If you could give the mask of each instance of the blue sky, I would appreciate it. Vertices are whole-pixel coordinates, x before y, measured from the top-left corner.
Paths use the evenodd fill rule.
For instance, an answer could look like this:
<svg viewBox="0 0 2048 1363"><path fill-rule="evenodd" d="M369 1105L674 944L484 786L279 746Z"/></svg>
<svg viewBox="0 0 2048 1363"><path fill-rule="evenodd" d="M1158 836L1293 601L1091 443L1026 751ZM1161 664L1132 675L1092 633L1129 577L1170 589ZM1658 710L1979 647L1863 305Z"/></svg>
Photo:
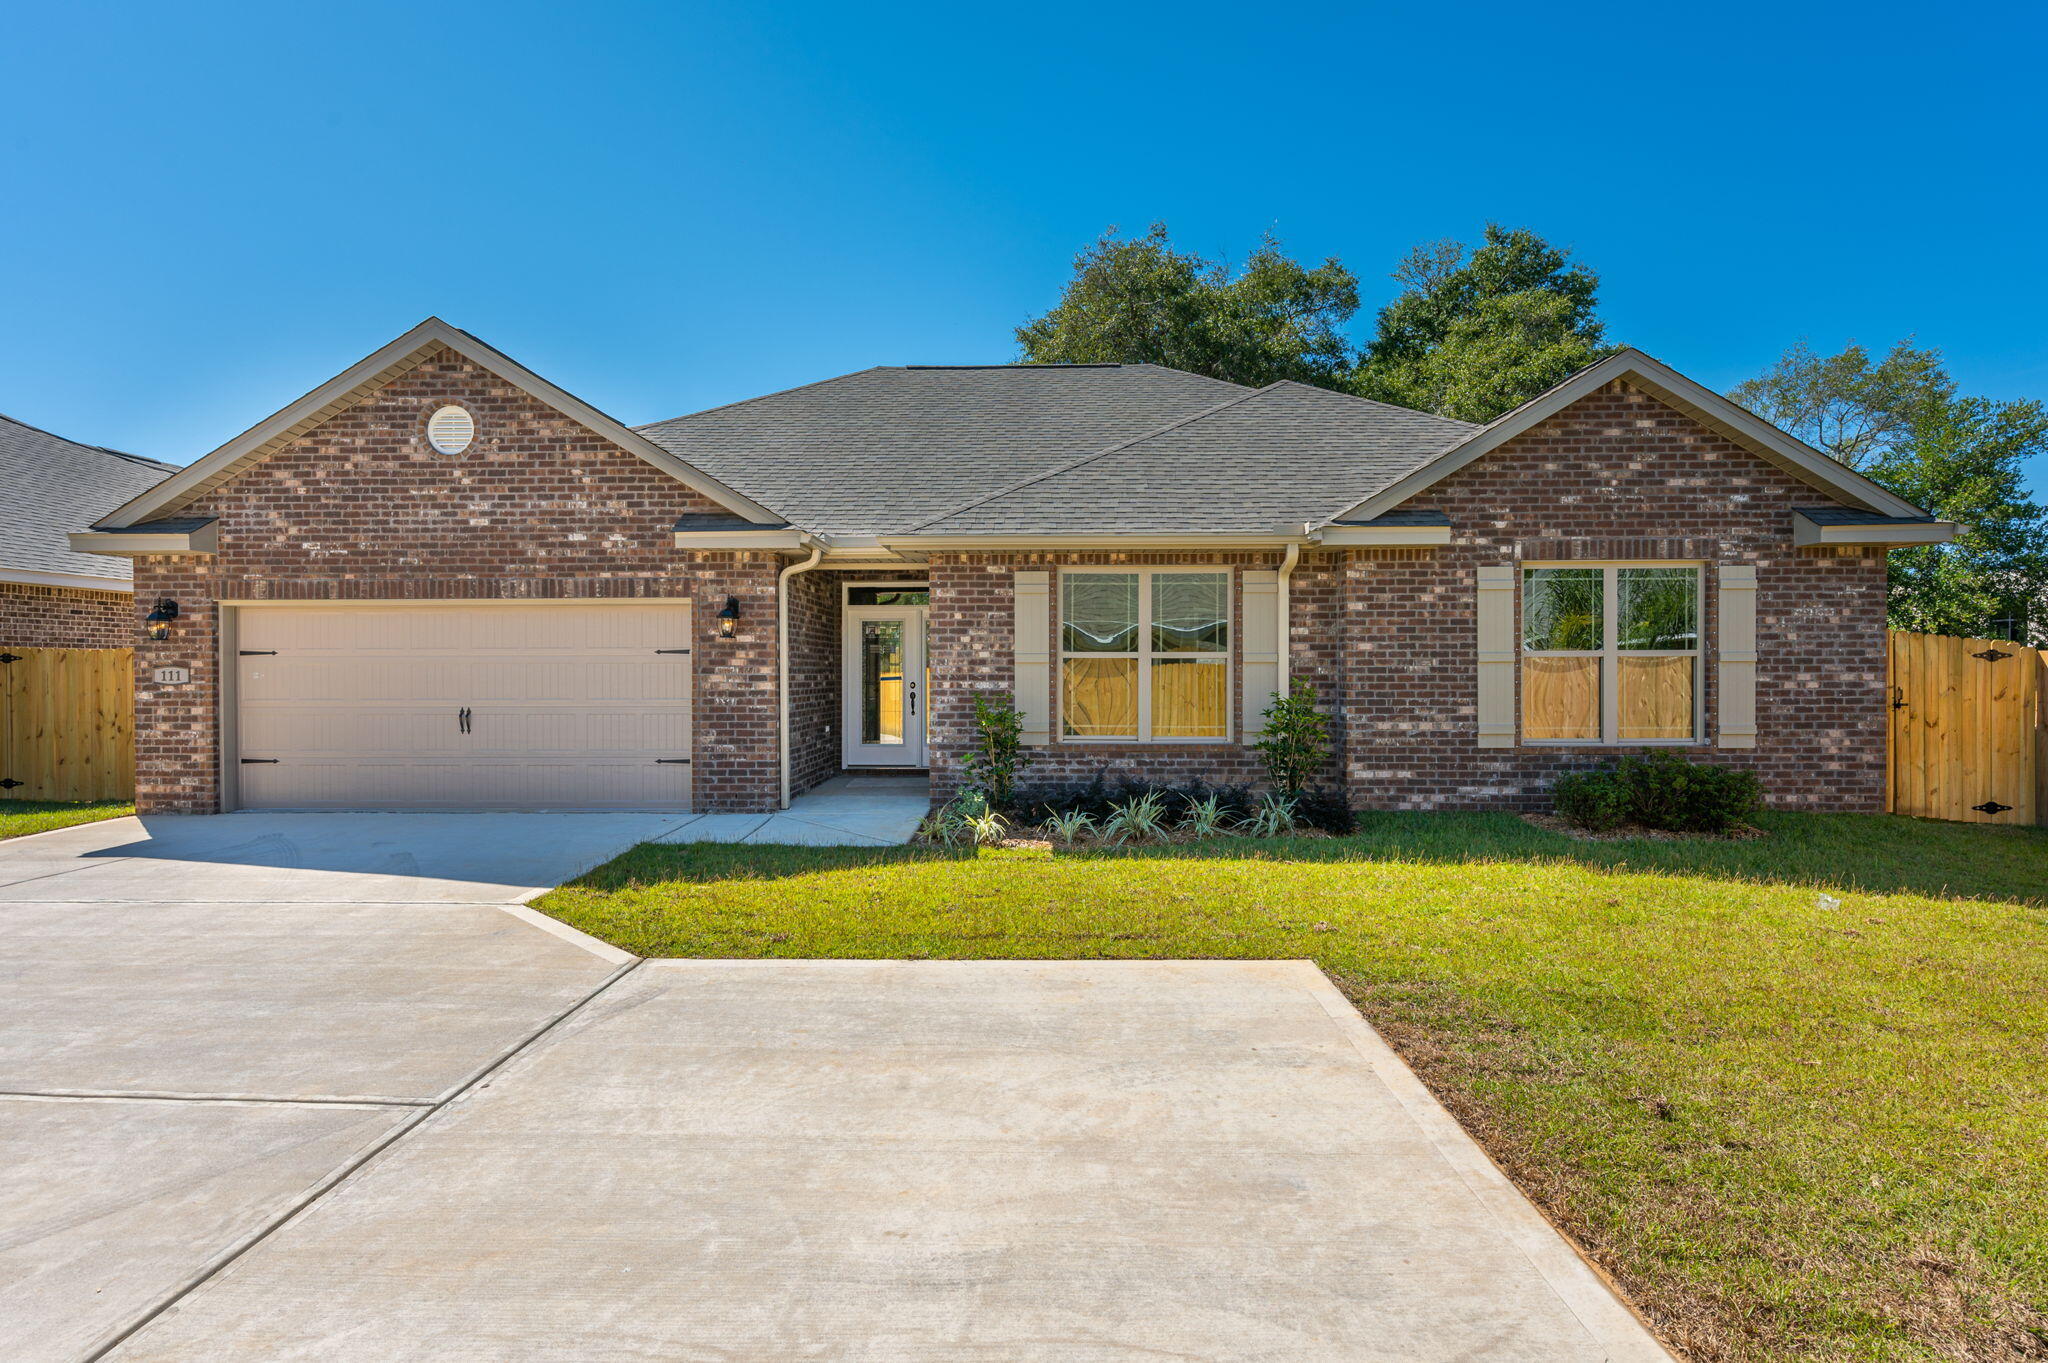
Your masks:
<svg viewBox="0 0 2048 1363"><path fill-rule="evenodd" d="M1867 5L945 6L451 2L432 5L91 5L16 7L1 84L0 410L67 435L181 462L196 457L421 319L438 312L620 418L640 423L878 363L1006 361L1015 324L1051 304L1076 252L1107 226L1166 221L1184 247L1237 255L1268 229L1303 257L1339 256L1360 274L1373 307L1392 293L1385 274L1415 242L1476 235L1486 219L1535 228L1600 270L1610 332L1721 389L1755 372L1801 335L1830 351L1852 337L1880 346L1908 333L1945 350L1966 392L2048 398L2048 133L2038 63L2048 32L2040 5L1871 8Z"/></svg>

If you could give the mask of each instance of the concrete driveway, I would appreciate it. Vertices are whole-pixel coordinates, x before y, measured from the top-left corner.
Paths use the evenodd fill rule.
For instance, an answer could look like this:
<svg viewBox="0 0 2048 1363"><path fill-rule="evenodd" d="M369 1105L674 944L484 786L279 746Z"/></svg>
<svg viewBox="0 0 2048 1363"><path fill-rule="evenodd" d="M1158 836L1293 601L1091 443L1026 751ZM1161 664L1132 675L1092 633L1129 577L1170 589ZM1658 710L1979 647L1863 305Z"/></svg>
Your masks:
<svg viewBox="0 0 2048 1363"><path fill-rule="evenodd" d="M516 878L447 850L436 829L365 828L358 865L341 854L349 828L237 815L171 826L148 854L104 826L0 846L6 985L0 1000L0 1301L0 1357L31 1360L935 1360L1666 1360L1664 1353L1308 963L639 962L533 918L512 901L648 833L620 816L493 816L614 821L615 835L562 824L556 873L537 875L544 825L526 827ZM111 898L60 899L124 845L129 871L102 877ZM397 898L401 854L439 898ZM313 885L355 884L385 899L318 900ZM274 899L194 899L213 885L251 894L260 881ZM234 845L268 847L255 865L222 859ZM81 863L64 868L57 840L73 834ZM516 890L502 905L463 898Z"/></svg>

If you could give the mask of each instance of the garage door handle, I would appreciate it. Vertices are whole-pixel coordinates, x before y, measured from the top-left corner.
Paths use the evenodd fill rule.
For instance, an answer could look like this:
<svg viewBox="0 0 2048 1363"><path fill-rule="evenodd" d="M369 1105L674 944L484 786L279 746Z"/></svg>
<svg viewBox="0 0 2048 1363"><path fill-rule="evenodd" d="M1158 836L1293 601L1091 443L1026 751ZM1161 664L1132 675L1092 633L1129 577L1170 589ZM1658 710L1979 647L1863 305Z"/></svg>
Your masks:
<svg viewBox="0 0 2048 1363"><path fill-rule="evenodd" d="M238 656L276 656L276 650L238 650Z"/></svg>
<svg viewBox="0 0 2048 1363"><path fill-rule="evenodd" d="M467 734L471 732L471 711L469 707L462 707L458 713L458 724L460 733Z"/></svg>
<svg viewBox="0 0 2048 1363"><path fill-rule="evenodd" d="M691 759L685 758L677 759L655 759L657 764L689 764Z"/></svg>
<svg viewBox="0 0 2048 1363"><path fill-rule="evenodd" d="M239 760L241 765L260 764L277 764L281 759L255 759L243 758Z"/></svg>
<svg viewBox="0 0 2048 1363"><path fill-rule="evenodd" d="M687 655L692 651L688 648L677 648L673 649L661 649L653 650L657 654L668 654Z"/></svg>

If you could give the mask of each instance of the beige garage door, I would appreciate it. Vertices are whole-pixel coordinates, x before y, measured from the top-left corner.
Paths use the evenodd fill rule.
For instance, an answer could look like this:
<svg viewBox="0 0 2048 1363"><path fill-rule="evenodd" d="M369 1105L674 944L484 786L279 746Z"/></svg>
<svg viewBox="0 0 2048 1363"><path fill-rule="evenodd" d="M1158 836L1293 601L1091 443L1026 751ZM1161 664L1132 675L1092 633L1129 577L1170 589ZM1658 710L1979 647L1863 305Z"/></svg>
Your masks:
<svg viewBox="0 0 2048 1363"><path fill-rule="evenodd" d="M236 610L237 721L231 758L242 808L417 809L687 808L689 796L691 661L687 602L565 604L252 606Z"/></svg>

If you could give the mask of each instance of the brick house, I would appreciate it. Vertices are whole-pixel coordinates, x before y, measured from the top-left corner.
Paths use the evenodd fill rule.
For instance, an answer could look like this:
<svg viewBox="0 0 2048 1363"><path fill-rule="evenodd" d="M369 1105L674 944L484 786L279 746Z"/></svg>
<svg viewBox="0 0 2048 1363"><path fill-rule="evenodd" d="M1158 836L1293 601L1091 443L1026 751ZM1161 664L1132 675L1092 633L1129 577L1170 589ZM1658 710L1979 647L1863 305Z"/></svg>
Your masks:
<svg viewBox="0 0 2048 1363"><path fill-rule="evenodd" d="M67 540L67 533L137 496L175 470L173 465L67 439L0 414L0 620L0 649L126 647L134 631L130 564L125 558L73 550Z"/></svg>
<svg viewBox="0 0 2048 1363"><path fill-rule="evenodd" d="M1623 351L1483 427L1288 382L1255 390L1151 365L881 367L639 428L623 426L467 334L431 319L71 539L134 560L139 802L145 811L299 808L772 807L846 767L929 768L938 795L958 787L977 693L1007 693L1024 716L1035 785L1121 778L1245 784L1259 775L1250 741L1274 692L1310 680L1338 738L1330 779L1360 808L1538 808L1555 774L1651 744L1758 771L1775 803L1833 811L1883 808L1886 547L1946 540L1950 527L1643 354ZM143 628L143 605L175 601L176 619Z"/></svg>

